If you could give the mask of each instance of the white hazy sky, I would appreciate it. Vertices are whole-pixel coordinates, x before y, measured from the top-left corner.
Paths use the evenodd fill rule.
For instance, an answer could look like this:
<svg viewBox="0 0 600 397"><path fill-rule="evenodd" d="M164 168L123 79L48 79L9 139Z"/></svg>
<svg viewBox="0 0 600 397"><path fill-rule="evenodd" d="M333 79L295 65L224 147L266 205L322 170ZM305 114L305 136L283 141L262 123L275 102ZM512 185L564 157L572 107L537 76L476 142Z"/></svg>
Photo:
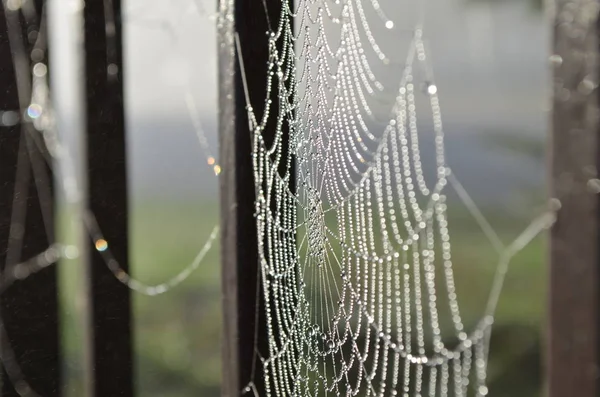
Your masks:
<svg viewBox="0 0 600 397"><path fill-rule="evenodd" d="M187 92L193 96L210 142L216 153L217 83L216 35L214 16L218 0L125 0L125 84L133 182L134 190L179 196L185 193L216 195L216 179L200 150L185 102ZM476 2L467 0L429 0L426 12L425 33L434 69L446 126L454 126L446 133L456 137L448 142L461 142L459 135L470 141L472 134L501 133L542 135L546 132L549 77L549 25L540 13L531 9L528 0ZM388 53L404 59L403 49L399 43L414 23L405 5L416 0L380 0L381 4L395 23L394 30L385 29L382 22L373 28L381 46ZM498 164L479 163L472 147L463 168L467 170L480 170L487 164L488 168L474 176L492 173L510 168L511 161L501 157ZM382 70L384 84L398 77L399 69ZM465 154L460 150L453 155L461 161ZM513 181L512 174L501 177ZM393 103L391 96L386 106Z"/></svg>
<svg viewBox="0 0 600 397"><path fill-rule="evenodd" d="M466 0L429 1L425 28L432 52L437 80L447 119L463 120L468 117L474 123L488 124L493 120L501 121L510 118L529 125L542 120L548 77L546 67L548 44L548 29L542 16L531 10L526 1L484 2L465 7ZM184 96L187 91L192 93L207 123L215 120L217 89L216 37L213 18L217 0L187 0L169 1L147 0L126 0L125 5L125 44L126 92L130 115L135 118L187 117ZM402 26L406 1L381 1L398 28ZM394 50L394 31L388 32L379 39L383 48Z"/></svg>
<svg viewBox="0 0 600 397"><path fill-rule="evenodd" d="M125 86L130 115L134 118L162 118L172 116L186 116L185 94L190 91L203 114L214 115L217 90L216 75L216 39L214 18L210 18L216 9L216 0L211 10L203 7L210 2L202 0L157 1L153 0L126 0L125 5L125 52L124 56L126 73Z"/></svg>

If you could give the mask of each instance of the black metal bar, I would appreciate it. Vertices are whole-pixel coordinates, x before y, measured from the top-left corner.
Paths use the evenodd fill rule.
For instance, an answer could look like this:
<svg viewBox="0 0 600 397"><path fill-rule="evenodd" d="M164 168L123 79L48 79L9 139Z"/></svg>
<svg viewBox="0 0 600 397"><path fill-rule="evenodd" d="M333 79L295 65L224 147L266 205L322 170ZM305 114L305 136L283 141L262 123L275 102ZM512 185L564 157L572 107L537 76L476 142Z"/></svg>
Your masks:
<svg viewBox="0 0 600 397"><path fill-rule="evenodd" d="M95 216L110 248L124 270L128 269L128 218L126 143L124 115L122 48L121 0L92 0L85 3L84 18L87 132L88 174L88 207ZM134 396L130 290L116 280L97 251L91 249L91 289L92 323L94 335L93 351L94 383L94 396Z"/></svg>
<svg viewBox="0 0 600 397"><path fill-rule="evenodd" d="M36 131L24 112L31 94L31 74L30 53L36 38L40 36L42 1L28 4L34 7L34 20L25 21L19 11L0 7L0 114L0 211L0 267L5 281L9 277L14 265L43 252L53 241L53 207L50 171L45 159L48 155ZM5 333L0 333L2 354L4 366L1 395L5 397L18 396L30 387L42 397L59 396L61 375L59 338L57 280L56 268L51 266L13 284L0 296L0 314ZM45 62L45 55L44 51L36 53L36 61ZM17 59L18 69L14 66Z"/></svg>
<svg viewBox="0 0 600 397"><path fill-rule="evenodd" d="M598 173L600 140L600 131L597 83L599 68L599 43L596 22L597 4L593 1L578 1L558 0L555 12L553 54L551 58L554 70L554 94L552 123L551 194L560 204L556 222L551 231L550 262L548 353L547 378L549 397L597 397L600 393L599 381L600 365L599 355L600 319L599 305L600 271L600 206Z"/></svg>
<svg viewBox="0 0 600 397"><path fill-rule="evenodd" d="M254 215L255 188L251 154L252 145L246 108L248 104L244 92L244 84L240 69L241 60L245 69L245 79L252 108L259 117L263 114L267 81L267 66L269 59L269 31L278 27L282 3L288 0L245 1L241 0L222 1L224 8L218 34L219 48L219 81L220 160L222 167L221 186L222 265L224 320L223 361L223 396L239 396L251 380L260 393L262 386L261 362L255 359L255 347L264 352L266 345L266 331L260 280L260 269L258 260L256 226ZM276 123L274 115L262 133L267 143L275 136ZM271 114L276 115L279 111L276 88L272 90ZM236 49L236 33L239 40L240 55Z"/></svg>

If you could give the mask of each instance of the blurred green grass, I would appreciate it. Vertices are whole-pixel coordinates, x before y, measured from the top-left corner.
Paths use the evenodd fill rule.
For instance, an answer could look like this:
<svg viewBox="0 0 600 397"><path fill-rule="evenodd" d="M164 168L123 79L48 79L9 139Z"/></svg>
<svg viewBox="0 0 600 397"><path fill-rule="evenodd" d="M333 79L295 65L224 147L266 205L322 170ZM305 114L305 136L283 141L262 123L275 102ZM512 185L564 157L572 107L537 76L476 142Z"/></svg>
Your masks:
<svg viewBox="0 0 600 397"><path fill-rule="evenodd" d="M136 387L138 396L157 397L219 396L221 380L221 295L219 242L215 241L214 245L198 269L183 283L166 294L150 297L132 293L133 301ZM541 375L541 339L546 295L545 240L540 235L512 259L498 308L492 339L489 373L491 396L530 397L540 395ZM218 203L201 201L135 202L131 209L131 267L133 276L149 284L160 283L172 277L190 263L204 244L218 220ZM456 283L465 326L471 327L480 319L499 257L492 246L463 207L450 204L449 218ZM78 395L78 380L81 375L78 363L78 330L75 317L66 315L63 325L73 393L68 395ZM506 245L518 236L527 220L512 217L489 208L485 214ZM77 272L63 272L64 282L70 285L70 295L76 283ZM74 310L71 301L65 310Z"/></svg>
<svg viewBox="0 0 600 397"><path fill-rule="evenodd" d="M218 396L220 392L220 378L221 302L219 242L215 241L212 248L196 271L183 283L171 291L157 297L149 297L134 293L133 304L135 326L136 381L140 396ZM132 208L131 246L132 252L131 263L133 275L145 282L152 284L168 280L190 263L204 245L218 220L218 204L213 202L152 202L135 204Z"/></svg>
<svg viewBox="0 0 600 397"><path fill-rule="evenodd" d="M208 396L219 396L220 364L221 312L219 247L216 243L200 267L186 282L165 295L154 297L134 295L135 336L137 385L140 396ZM496 325L493 336L490 369L491 396L536 396L540 389L540 348L541 326L544 320L545 285L546 273L544 263L545 241L539 236L513 258L498 308ZM132 246L132 265L135 276L145 281L157 282L169 278L191 260L202 246L217 220L218 208L216 203L147 203L133 209ZM498 259L490 243L463 208L451 206L450 221L457 286L465 324L472 326L481 316ZM506 245L521 232L522 219L512 219L504 214L486 211L489 219ZM190 213L204 214L201 222L190 221Z"/></svg>

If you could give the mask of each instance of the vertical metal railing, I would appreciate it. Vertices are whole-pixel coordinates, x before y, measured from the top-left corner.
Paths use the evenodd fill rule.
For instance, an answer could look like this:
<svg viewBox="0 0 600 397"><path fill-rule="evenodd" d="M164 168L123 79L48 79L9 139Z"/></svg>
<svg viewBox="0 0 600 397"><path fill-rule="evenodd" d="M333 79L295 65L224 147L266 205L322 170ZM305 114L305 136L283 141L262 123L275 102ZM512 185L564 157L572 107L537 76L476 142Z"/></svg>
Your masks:
<svg viewBox="0 0 600 397"><path fill-rule="evenodd" d="M550 57L553 70L553 86L554 90L551 139L551 194L558 210L556 222L551 231L547 384L549 397L597 397L600 393L600 368L599 364L600 310L599 300L600 272L600 211L598 169L599 164L600 131L598 99L599 45L597 23L599 3L595 0L557 0L553 6L553 53Z"/></svg>
<svg viewBox="0 0 600 397"><path fill-rule="evenodd" d="M249 126L244 83L254 112L261 118L264 110L269 53L267 32L271 29L277 29L283 0L246 1L242 0L223 0L221 4L218 32L219 52L219 109L220 159L223 170L221 174L222 280L224 313L223 352L223 374L222 395L232 397L240 395L249 382L253 381L257 390L261 391L261 361L254 362L256 349L265 352L266 342L266 328L262 310L261 288L256 225L254 217L255 207L255 189L252 159L252 133ZM267 144L275 137L276 121L273 116L261 133ZM276 90L272 91L271 114L277 114L280 108ZM244 67L244 80L241 74L242 63ZM290 183L292 192L294 182L292 177Z"/></svg>
<svg viewBox="0 0 600 397"><path fill-rule="evenodd" d="M126 154L124 118L121 13L121 0L53 1L48 4L50 40L50 62L44 56L31 57L35 37L46 37L39 30L45 26L41 21L43 1L4 1L0 19L0 150L0 262L4 278L11 276L12 266L44 251L54 240L54 201L52 195L51 161L39 133L30 122L37 116L30 112L33 62L60 66L75 72L74 76L51 72L51 84L61 96L54 95L58 128L68 126L84 145L69 153L74 164L79 166L75 201L79 200L79 218L91 210L122 267L127 270L128 254L128 219ZM57 267L50 266L13 284L0 295L0 314L6 333L0 333L2 358L4 365L2 396L35 395L46 397L63 395L60 354L58 308ZM84 348L90 351L83 364L85 396L134 396L130 291L112 275L96 249L80 249L79 267L86 270L83 282L85 297ZM89 240L81 222L79 233L82 242ZM53 57L52 43L56 44L56 52ZM68 117L75 111L77 117Z"/></svg>
<svg viewBox="0 0 600 397"><path fill-rule="evenodd" d="M124 270L128 271L129 248L126 143L123 83L121 0L87 0L83 12L84 20L86 113L87 169L88 190L86 207L94 214L112 253ZM133 375L132 322L130 290L118 281L109 270L99 252L93 246L90 250L90 282L91 320L94 337L92 353L94 397L116 396L129 397L134 396Z"/></svg>

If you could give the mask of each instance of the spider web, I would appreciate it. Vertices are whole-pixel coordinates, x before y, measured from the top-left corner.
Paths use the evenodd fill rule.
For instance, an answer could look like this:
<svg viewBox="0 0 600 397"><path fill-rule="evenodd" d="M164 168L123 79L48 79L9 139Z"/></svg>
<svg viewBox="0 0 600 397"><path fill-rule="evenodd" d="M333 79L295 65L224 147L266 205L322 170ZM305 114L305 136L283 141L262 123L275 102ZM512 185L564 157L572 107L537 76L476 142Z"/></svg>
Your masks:
<svg viewBox="0 0 600 397"><path fill-rule="evenodd" d="M487 396L486 384L489 343L494 314L510 259L544 229L554 223L554 208L534 220L508 247L503 244L446 162L441 106L425 41L426 31L419 16L409 26L411 34L405 61L398 67L377 42L375 26L384 27L394 36L400 31L377 0L299 0L294 8L283 2L279 20L267 34L269 58L265 98L277 98L279 111L271 112L272 100L265 99L263 114L256 114L245 89L253 140L252 152L256 193L256 226L268 346L262 352L257 343L253 378L241 392L267 396L366 395ZM447 201L448 188L454 190L497 252L499 259L484 313L473 329L466 329L457 296ZM382 66L397 67L400 77L387 119L379 120L371 105L386 90L374 71ZM418 120L430 116L435 149L433 175L426 175ZM233 2L221 2L221 24L231 23ZM265 136L267 122L278 125L273 139ZM239 39L231 38L236 43L241 69L244 74ZM443 335L453 333L455 343L445 343ZM425 102L426 112L417 108Z"/></svg>
<svg viewBox="0 0 600 397"><path fill-rule="evenodd" d="M489 340L494 313L511 257L553 222L555 207L535 220L509 246L504 246L446 163L441 108L424 39L426 31L419 22L412 33L390 115L381 128L370 120L378 118L372 104L386 90L376 75L381 66L398 67L377 43L376 33L398 34L398 28L376 0L315 1L301 0L293 10L284 5L279 23L268 37L271 53L269 91L279 91L280 112L258 116L248 109L254 133L254 167L257 190L257 231L260 237L261 270L268 330L268 353L255 356L263 370L266 395L315 395L321 393L383 395L411 394L446 395L487 395L486 377ZM485 312L474 329L465 329L455 288L446 192L452 187L498 252L500 258ZM68 151L55 132L44 65L34 69L32 99L25 109L3 113L2 119L10 121L25 113L43 137L54 159L70 162ZM218 233L216 228L194 262L168 282L150 287L133 279L119 267L89 210L83 219L96 247L118 279L134 290L151 295L162 294L182 281L196 268ZM34 258L11 266L4 272L0 290L74 253L72 247L54 244ZM426 175L419 137L417 111L420 96L426 99L435 137L434 176ZM10 351L3 346L2 358L11 378L24 395L36 395L26 384ZM266 146L261 127L273 118L290 129L279 128L273 144ZM445 325L439 319L445 315L452 319L449 327L458 341L450 346L441 341ZM232 21L231 1L221 1L220 24ZM207 152L207 163L219 174L217 161ZM260 393L252 380L242 392ZM330 39L332 27L339 29L339 44ZM289 180L297 180L296 188L290 191ZM291 30L292 18L301 29ZM67 193L76 187L63 185ZM376 63L364 54L373 53Z"/></svg>

